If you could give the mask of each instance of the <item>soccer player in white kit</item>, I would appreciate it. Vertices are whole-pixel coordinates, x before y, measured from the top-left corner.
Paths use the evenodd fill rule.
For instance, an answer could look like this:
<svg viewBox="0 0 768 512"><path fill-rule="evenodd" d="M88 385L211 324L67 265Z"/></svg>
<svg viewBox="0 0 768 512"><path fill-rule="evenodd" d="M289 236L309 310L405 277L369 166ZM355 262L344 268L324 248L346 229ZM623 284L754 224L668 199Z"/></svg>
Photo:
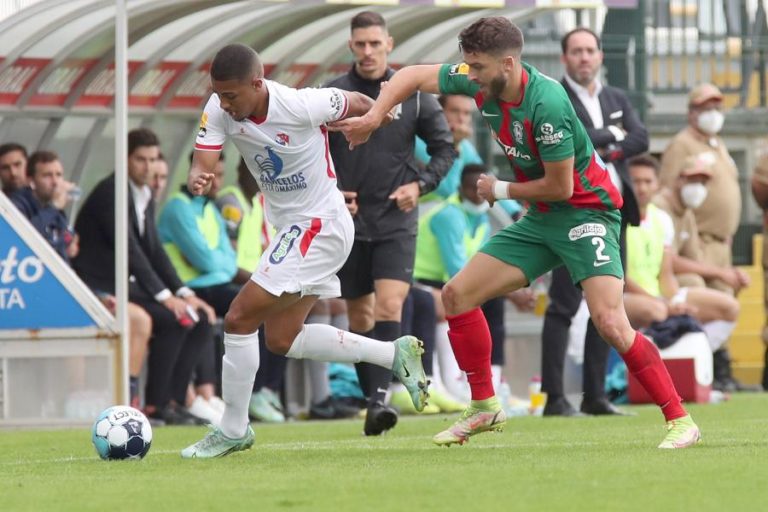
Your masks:
<svg viewBox="0 0 768 512"><path fill-rule="evenodd" d="M250 448L254 442L254 433L248 422L248 404L259 363L258 328L264 323L267 347L273 352L293 358L356 363L362 361L390 368L408 389L417 410L422 410L428 397L426 379L421 362L422 343L412 336L401 337L393 343L377 341L325 325L303 323L317 299L340 296L340 285L336 275L350 252L354 236L353 222L336 184L335 171L328 149L326 124L367 112L373 101L361 94L332 88L296 90L264 78L263 66L257 53L246 45L234 44L223 47L214 57L210 71L213 91L202 116L192 165L188 178L188 187L194 195L205 195L213 178L212 172L227 137L236 145L265 196L267 216L277 231L251 278L233 301L225 318L225 350L222 367L223 396L226 406L220 428L212 428L204 438L181 451L182 458L211 458Z"/></svg>

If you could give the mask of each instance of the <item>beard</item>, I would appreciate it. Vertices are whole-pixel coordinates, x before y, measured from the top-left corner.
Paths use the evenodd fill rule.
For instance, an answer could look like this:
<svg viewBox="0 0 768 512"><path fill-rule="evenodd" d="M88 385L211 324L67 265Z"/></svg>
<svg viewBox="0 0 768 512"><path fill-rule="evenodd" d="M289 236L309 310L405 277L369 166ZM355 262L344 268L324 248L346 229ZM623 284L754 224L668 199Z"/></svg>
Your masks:
<svg viewBox="0 0 768 512"><path fill-rule="evenodd" d="M504 75L500 73L500 74L493 78L488 85L488 95L494 99L498 99L503 92L507 85L508 81Z"/></svg>

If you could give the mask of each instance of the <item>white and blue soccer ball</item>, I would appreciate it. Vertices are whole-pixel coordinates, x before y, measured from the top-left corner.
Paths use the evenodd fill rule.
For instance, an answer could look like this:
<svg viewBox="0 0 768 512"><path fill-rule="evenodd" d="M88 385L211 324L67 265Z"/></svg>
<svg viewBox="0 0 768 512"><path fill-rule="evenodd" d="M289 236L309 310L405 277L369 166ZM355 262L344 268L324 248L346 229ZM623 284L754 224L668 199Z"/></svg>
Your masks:
<svg viewBox="0 0 768 512"><path fill-rule="evenodd" d="M150 448L152 440L152 428L147 418L140 410L127 406L112 406L101 413L96 419L92 428L92 441L99 456L106 460L133 459L141 459L146 455Z"/></svg>

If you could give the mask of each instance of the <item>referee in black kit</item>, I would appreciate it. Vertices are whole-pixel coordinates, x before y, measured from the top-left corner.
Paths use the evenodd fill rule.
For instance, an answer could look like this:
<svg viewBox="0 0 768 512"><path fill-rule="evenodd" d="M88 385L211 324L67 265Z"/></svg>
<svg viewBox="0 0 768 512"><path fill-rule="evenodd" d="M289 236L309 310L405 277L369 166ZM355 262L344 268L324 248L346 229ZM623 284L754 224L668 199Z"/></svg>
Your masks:
<svg viewBox="0 0 768 512"><path fill-rule="evenodd" d="M456 156L449 128L436 98L429 94L415 93L395 109L393 122L375 132L367 143L350 152L343 134L330 133L330 150L337 172L338 184L345 196L355 224L355 241L349 258L339 273L342 296L347 300L350 330L380 340L393 340L401 336L401 312L411 283L415 256L419 196L432 191L451 166ZM395 72L387 64L387 58L393 47L393 40L388 32L384 18L376 12L361 12L352 18L349 45L356 61L348 73L329 82L325 86L360 92L372 98L377 98L382 86ZM364 429L365 435L379 435L397 424L397 413L383 403L392 375L392 371L360 362L357 371L362 390L369 400ZM416 134L426 142L431 159L426 168L420 168L414 157L414 143Z"/></svg>

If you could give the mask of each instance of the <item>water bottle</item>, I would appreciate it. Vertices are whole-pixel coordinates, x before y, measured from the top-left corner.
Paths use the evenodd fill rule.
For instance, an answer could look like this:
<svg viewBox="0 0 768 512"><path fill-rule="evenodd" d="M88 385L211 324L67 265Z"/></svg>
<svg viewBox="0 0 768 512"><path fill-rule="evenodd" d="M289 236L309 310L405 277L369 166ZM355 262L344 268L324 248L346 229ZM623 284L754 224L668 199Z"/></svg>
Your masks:
<svg viewBox="0 0 768 512"><path fill-rule="evenodd" d="M536 375L531 378L528 386L530 405L530 414L536 416L542 416L544 407L546 400L546 394L542 392L541 376Z"/></svg>

